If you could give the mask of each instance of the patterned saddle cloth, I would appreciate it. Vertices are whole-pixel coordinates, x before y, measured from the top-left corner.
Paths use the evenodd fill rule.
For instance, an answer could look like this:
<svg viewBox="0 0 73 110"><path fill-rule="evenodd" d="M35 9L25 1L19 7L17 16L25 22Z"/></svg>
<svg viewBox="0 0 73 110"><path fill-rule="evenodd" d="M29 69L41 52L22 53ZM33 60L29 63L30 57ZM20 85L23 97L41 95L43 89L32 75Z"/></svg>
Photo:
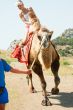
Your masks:
<svg viewBox="0 0 73 110"><path fill-rule="evenodd" d="M27 39L27 40L26 44L22 47L19 47L19 45L16 45L16 46L12 53L11 54L12 59L13 58L17 58L19 62L23 63L27 63L25 64L28 65L28 57L31 46L32 42L33 36L34 35L30 34Z"/></svg>

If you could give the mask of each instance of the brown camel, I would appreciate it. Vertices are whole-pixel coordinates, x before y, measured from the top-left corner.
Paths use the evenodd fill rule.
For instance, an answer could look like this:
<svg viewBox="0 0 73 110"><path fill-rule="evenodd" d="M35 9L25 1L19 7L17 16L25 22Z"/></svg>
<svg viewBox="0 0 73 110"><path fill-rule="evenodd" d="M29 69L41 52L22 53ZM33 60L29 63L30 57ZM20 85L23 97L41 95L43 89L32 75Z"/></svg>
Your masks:
<svg viewBox="0 0 73 110"><path fill-rule="evenodd" d="M31 48L29 55L29 63L28 68L30 68L32 64L32 63L36 57L36 59L35 62L32 68L33 71L39 76L41 83L43 93L44 97L44 100L42 101L42 105L51 105L51 103L47 97L46 87L46 83L43 73L43 69L47 69L51 67L51 70L54 76L55 87L51 90L52 94L58 94L59 91L58 86L60 82L60 79L58 75L59 65L60 65L59 63L59 59L60 59L58 54L55 48L55 47L51 41L51 37L53 33L51 30L51 33L48 29L44 28L41 28L39 32L37 33L39 34L34 34ZM32 80L32 75L29 75L30 83L31 87L30 88L31 92L34 92L35 91ZM40 48L40 50L39 55L38 53L38 52ZM42 45L41 50L40 47L41 45ZM37 58L37 53L38 55L38 56Z"/></svg>

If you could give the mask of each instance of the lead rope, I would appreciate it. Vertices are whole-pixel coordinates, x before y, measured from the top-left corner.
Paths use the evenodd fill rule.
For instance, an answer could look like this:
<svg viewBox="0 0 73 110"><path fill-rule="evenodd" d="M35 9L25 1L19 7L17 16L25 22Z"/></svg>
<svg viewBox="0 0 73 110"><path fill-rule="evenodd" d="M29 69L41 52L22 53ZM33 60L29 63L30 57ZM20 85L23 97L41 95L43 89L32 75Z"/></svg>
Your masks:
<svg viewBox="0 0 73 110"><path fill-rule="evenodd" d="M36 56L32 63L31 68L30 66L31 71L33 67L36 60L37 59L40 52L41 48L43 44L44 43L42 43ZM27 82L29 86L29 75L27 75L26 79L27 77Z"/></svg>

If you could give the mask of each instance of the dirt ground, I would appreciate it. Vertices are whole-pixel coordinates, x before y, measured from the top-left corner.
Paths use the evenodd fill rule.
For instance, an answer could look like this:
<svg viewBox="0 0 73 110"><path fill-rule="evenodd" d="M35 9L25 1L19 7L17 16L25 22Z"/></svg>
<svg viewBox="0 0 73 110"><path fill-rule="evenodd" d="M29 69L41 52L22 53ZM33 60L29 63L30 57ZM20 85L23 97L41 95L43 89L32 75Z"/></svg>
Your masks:
<svg viewBox="0 0 73 110"><path fill-rule="evenodd" d="M6 110L73 110L73 75L68 75L60 76L61 80L61 82L59 86L60 92L58 95L52 95L50 91L51 91L52 87L54 87L54 77L50 75L49 77L49 75L45 75L45 77L47 84L47 90L49 93L50 94L49 99L53 105L51 106L42 106L41 103L42 99L43 101L42 91L40 81L37 75L33 74L33 80L34 86L37 91L37 93L33 93L35 94L29 92L29 88L27 84L26 75L18 75L6 73L6 85L8 89L9 93L9 102L6 107Z"/></svg>

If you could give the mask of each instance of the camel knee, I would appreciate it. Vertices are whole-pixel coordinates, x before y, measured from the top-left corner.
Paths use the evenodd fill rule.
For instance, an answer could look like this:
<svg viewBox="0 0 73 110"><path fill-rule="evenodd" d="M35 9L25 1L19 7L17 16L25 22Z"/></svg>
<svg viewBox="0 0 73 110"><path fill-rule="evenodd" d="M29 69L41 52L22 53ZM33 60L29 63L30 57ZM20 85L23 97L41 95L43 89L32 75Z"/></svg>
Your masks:
<svg viewBox="0 0 73 110"><path fill-rule="evenodd" d="M46 89L46 85L47 86L45 81L41 82L41 83L43 91L44 90Z"/></svg>
<svg viewBox="0 0 73 110"><path fill-rule="evenodd" d="M57 78L56 76L54 80L56 85L59 85L60 81L60 79L58 75Z"/></svg>
<svg viewBox="0 0 73 110"><path fill-rule="evenodd" d="M55 60L51 66L51 69L55 77L58 73L59 67L60 65L59 60L56 60L56 62Z"/></svg>

